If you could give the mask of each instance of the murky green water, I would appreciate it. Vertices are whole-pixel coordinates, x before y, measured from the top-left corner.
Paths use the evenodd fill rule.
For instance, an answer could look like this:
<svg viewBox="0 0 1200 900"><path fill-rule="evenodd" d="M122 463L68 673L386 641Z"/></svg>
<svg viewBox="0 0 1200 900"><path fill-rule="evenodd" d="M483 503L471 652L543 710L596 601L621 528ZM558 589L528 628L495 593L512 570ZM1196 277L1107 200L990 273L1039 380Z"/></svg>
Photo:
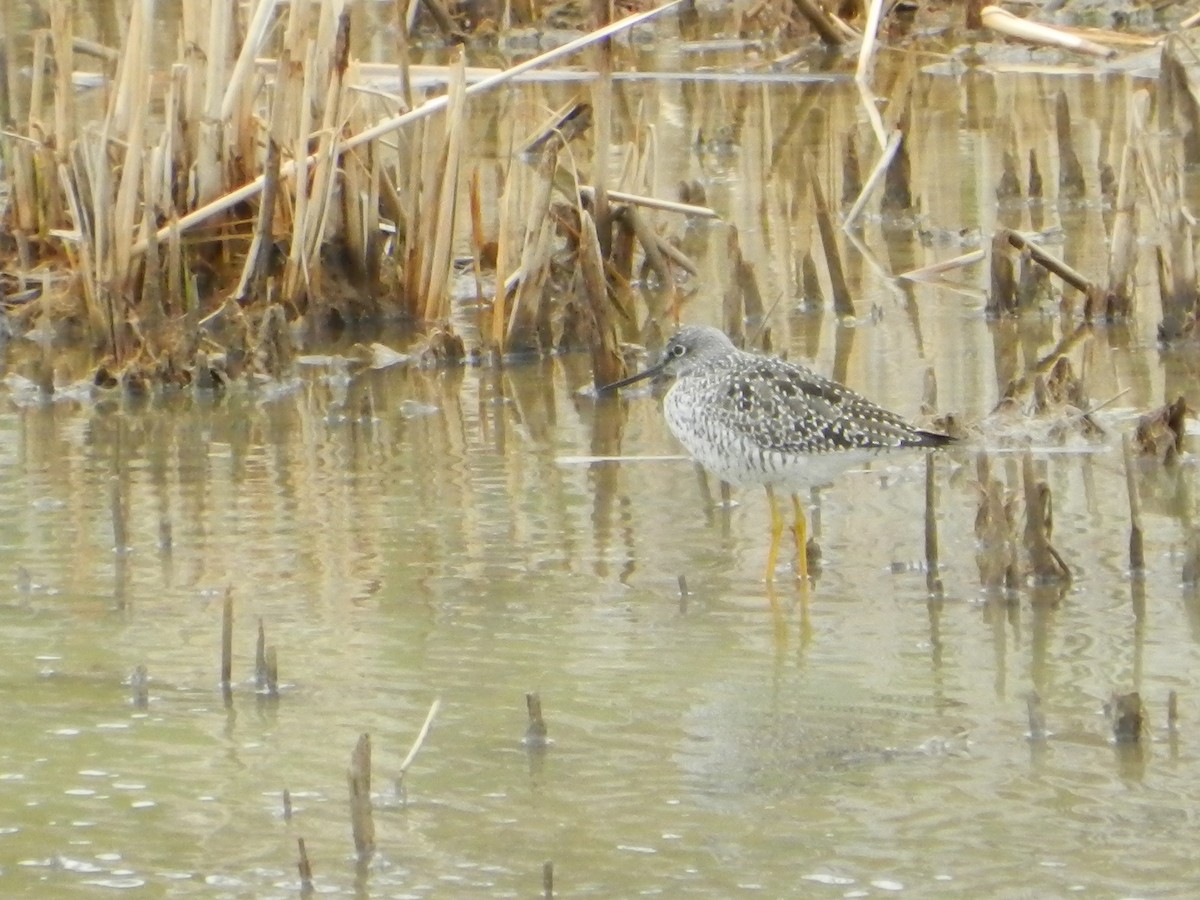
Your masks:
<svg viewBox="0 0 1200 900"><path fill-rule="evenodd" d="M31 373L31 344L7 347L0 436L0 888L4 897L295 897L297 838L305 838L320 894L369 897L534 896L549 859L562 896L1114 896L1187 896L1194 877L1191 827L1200 814L1197 738L1200 600L1180 581L1191 518L1192 461L1171 473L1142 467L1148 570L1142 582L1128 578L1128 503L1118 437L1134 415L1183 392L1198 403L1193 359L1153 346L1157 310L1142 309L1133 328L1100 332L1077 356L1112 434L1094 445L1034 446L1034 459L1054 493L1055 542L1076 577L1063 597L1025 585L1010 599L981 590L973 529L978 505L974 445L938 457L935 473L943 598L931 599L924 564L925 461L916 455L848 474L821 494L816 526L825 561L807 597L783 574L774 597L762 583L767 510L761 492L738 494L731 506L682 459L650 395L596 402L584 359L500 371L352 371L341 365L302 365L294 382L144 403L70 396L39 403L13 375ZM810 142L832 184L839 178L841 135L862 121L851 85L639 84L620 91L659 132L646 188L665 195L680 176L705 183L709 200L738 229L769 306L776 344L907 415L919 415L927 371L937 374L937 408L979 418L997 399L998 336L1012 330L1024 362L1050 350L1065 326L1055 314L997 327L984 320L979 267L952 275L968 292L899 287L884 276L961 253L958 230L995 227L994 187L1007 138L1038 150L1053 185L1053 95L1067 90L1087 160L1122 126L1125 78L916 74L912 157L929 240L883 238L873 218L863 234L868 254L845 252L859 320L795 314L794 256L817 240L797 161ZM1105 215L1096 197L1062 213L1053 205L1016 213L1018 227L1064 225L1063 256L1098 278L1105 269ZM353 862L345 774L353 744L366 731L374 742L377 855L363 868ZM695 226L686 245L706 273L683 317L717 324L728 273L725 226ZM1111 692L1139 689L1152 726L1141 747L1115 746L1101 708ZM278 651L284 688L276 699L255 692L252 666L258 621ZM228 702L218 687L221 604L231 587L236 604L234 689ZM522 745L526 691L540 691L553 744L542 751ZM397 770L434 699L442 702L433 732L396 795ZM796 109L824 107L829 131L817 140L789 130ZM1041 694L1051 738L1029 741L1025 695ZM128 680L137 665L150 673L148 704L137 704ZM992 467L1018 489L1016 453L994 456ZM1168 691L1180 695L1180 730L1165 732ZM514 106L541 114L548 97L530 91ZM60 386L83 369L59 363ZM660 69L686 65L666 49Z"/></svg>

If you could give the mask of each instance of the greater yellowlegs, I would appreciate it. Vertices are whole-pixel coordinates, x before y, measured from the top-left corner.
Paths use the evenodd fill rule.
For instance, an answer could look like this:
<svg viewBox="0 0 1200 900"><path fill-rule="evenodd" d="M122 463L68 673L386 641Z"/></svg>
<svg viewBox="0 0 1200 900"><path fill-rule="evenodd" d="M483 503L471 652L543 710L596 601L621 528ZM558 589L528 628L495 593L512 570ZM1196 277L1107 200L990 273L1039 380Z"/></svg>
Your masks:
<svg viewBox="0 0 1200 900"><path fill-rule="evenodd" d="M803 508L796 492L802 487L825 483L840 471L874 454L905 448L935 448L951 442L951 436L919 429L898 415L875 404L845 386L795 363L739 350L724 332L705 326L685 326L669 339L656 365L605 387L601 391L614 390L663 373L678 378L664 399L665 418L673 434L705 469L724 481L741 486L757 484L765 486L771 513L771 542L767 561L766 580L772 582L783 529L783 518L776 503L775 488L785 488L791 495L795 513L795 537L800 578L807 578L807 527Z"/></svg>

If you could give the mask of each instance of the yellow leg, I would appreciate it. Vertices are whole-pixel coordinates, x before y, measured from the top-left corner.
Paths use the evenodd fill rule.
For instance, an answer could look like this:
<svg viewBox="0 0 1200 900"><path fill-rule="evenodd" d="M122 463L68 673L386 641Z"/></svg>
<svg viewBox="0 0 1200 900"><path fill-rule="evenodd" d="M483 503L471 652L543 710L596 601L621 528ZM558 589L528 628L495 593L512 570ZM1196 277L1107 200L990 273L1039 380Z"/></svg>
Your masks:
<svg viewBox="0 0 1200 900"><path fill-rule="evenodd" d="M799 578L806 581L808 577L807 554L807 527L805 511L798 495L793 493L791 496L795 515L794 534L797 553L797 569Z"/></svg>
<svg viewBox="0 0 1200 900"><path fill-rule="evenodd" d="M766 491L769 503L771 518L771 541L767 559L766 576L766 584L772 584L774 579L774 572L780 545L783 528L783 518L778 509L774 492L772 487L768 485Z"/></svg>

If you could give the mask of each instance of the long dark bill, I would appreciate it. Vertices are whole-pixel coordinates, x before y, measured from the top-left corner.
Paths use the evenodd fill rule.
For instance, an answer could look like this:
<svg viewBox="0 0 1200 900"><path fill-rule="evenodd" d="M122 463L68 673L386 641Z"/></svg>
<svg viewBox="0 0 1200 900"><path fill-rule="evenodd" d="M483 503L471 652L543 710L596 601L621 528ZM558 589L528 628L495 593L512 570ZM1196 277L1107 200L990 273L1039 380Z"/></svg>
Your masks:
<svg viewBox="0 0 1200 900"><path fill-rule="evenodd" d="M659 363L643 371L613 383L600 387L597 391L602 394L607 393L652 377L661 373L663 369L663 364Z"/></svg>

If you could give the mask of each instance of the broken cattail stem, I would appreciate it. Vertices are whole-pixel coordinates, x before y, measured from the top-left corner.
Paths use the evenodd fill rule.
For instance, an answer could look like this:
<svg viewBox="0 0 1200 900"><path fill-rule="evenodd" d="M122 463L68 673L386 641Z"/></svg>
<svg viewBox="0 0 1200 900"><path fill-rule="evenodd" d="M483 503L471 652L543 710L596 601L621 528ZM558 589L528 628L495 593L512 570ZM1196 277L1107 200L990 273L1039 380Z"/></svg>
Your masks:
<svg viewBox="0 0 1200 900"><path fill-rule="evenodd" d="M1127 491L1130 508L1130 526L1129 549L1131 571L1136 575L1145 571L1145 562L1140 499L1136 479L1132 439L1129 434L1124 434L1122 441L1122 448L1124 461Z"/></svg>
<svg viewBox="0 0 1200 900"><path fill-rule="evenodd" d="M273 645L266 648L265 661L266 673L266 692L269 697L277 698L279 694L277 648Z"/></svg>
<svg viewBox="0 0 1200 900"><path fill-rule="evenodd" d="M532 748L544 748L548 743L548 730L542 714L540 695L536 692L528 692L526 696L527 709L529 721L524 739L525 745Z"/></svg>
<svg viewBox="0 0 1200 900"><path fill-rule="evenodd" d="M225 594L222 611L221 649L221 677L220 682L223 687L228 689L231 683L232 666L233 604L232 587L228 586Z"/></svg>
<svg viewBox="0 0 1200 900"><path fill-rule="evenodd" d="M554 895L554 868L552 860L548 860L543 863L542 872L543 894L545 900L551 900Z"/></svg>
<svg viewBox="0 0 1200 900"><path fill-rule="evenodd" d="M1035 578L1042 583L1065 583L1071 580L1070 570L1051 542L1053 521L1051 489L1047 484L1036 477L1032 455L1028 450L1022 458L1023 479L1026 513L1024 540Z"/></svg>
<svg viewBox="0 0 1200 900"><path fill-rule="evenodd" d="M307 852L304 838L300 836L297 840L298 844L298 869L302 891L307 891L311 892L313 888L313 873L311 864Z"/></svg>
<svg viewBox="0 0 1200 900"><path fill-rule="evenodd" d="M147 667L143 664L139 664L131 675L130 683L133 705L140 709L145 709L149 702L149 679Z"/></svg>
<svg viewBox="0 0 1200 900"><path fill-rule="evenodd" d="M265 640L265 631L263 619L259 617L258 630L256 643L255 666L255 679L256 687L259 691L265 688L267 680L266 647Z"/></svg>
<svg viewBox="0 0 1200 900"><path fill-rule="evenodd" d="M1111 716L1114 740L1118 743L1139 743L1147 728L1147 724L1144 707L1137 690L1121 695L1113 695L1109 703L1109 712Z"/></svg>
<svg viewBox="0 0 1200 900"><path fill-rule="evenodd" d="M1028 693L1026 697L1028 724L1028 736L1030 740L1042 742L1047 738L1046 722L1040 694L1035 690Z"/></svg>
<svg viewBox="0 0 1200 900"><path fill-rule="evenodd" d="M350 800L350 809L352 832L356 853L360 861L370 857L375 849L375 835L370 787L371 777L371 747L369 734L363 733L359 738L352 753L350 764L347 774Z"/></svg>

